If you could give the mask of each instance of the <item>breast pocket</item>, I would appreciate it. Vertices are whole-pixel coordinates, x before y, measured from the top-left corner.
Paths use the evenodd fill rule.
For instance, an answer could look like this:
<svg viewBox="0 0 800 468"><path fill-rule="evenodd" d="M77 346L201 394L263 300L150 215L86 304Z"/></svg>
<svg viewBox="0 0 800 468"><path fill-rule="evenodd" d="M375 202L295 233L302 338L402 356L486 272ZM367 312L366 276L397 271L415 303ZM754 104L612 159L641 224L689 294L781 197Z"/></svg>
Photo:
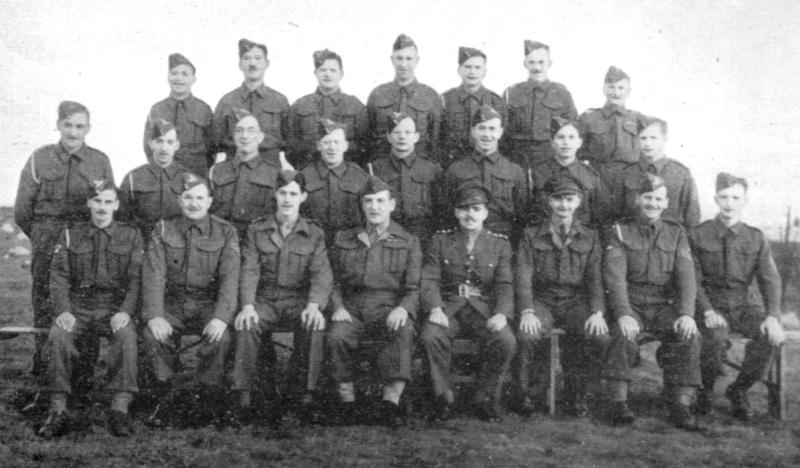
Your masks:
<svg viewBox="0 0 800 468"><path fill-rule="evenodd" d="M63 173L53 173L49 174L42 174L39 176L40 180L40 200L53 201L57 201L64 195L65 189L65 179L66 175Z"/></svg>
<svg viewBox="0 0 800 468"><path fill-rule="evenodd" d="M531 107L529 102L523 102L518 105L512 105L508 107L509 117L509 124L511 131L518 133L523 132L530 127L531 121ZM525 136L532 136L530 135L522 135Z"/></svg>
<svg viewBox="0 0 800 468"><path fill-rule="evenodd" d="M555 247L549 242L536 238L532 244L534 273L538 276L548 279L553 279L556 275L558 268Z"/></svg>
<svg viewBox="0 0 800 468"><path fill-rule="evenodd" d="M363 184L348 180L343 180L338 184L344 198L344 202L342 207L344 212L341 214L347 218L345 219L354 220L360 219L360 208L359 197L360 193L363 188ZM349 223L344 220L339 220L340 225L350 225L354 224L353 222Z"/></svg>
<svg viewBox="0 0 800 468"><path fill-rule="evenodd" d="M708 274L718 274L724 270L724 255L722 245L716 243L708 242L698 244L695 250L702 272Z"/></svg>
<svg viewBox="0 0 800 468"><path fill-rule="evenodd" d="M349 141L354 137L354 130L356 122L356 115L354 112L345 110L337 110L333 115L333 120L342 124L345 126L346 135Z"/></svg>
<svg viewBox="0 0 800 468"><path fill-rule="evenodd" d="M267 214L273 212L272 207L274 203L274 188L276 184L275 178L268 174L258 174L253 176L250 180L248 203L251 211L254 217Z"/></svg>
<svg viewBox="0 0 800 468"><path fill-rule="evenodd" d="M312 139L316 141L318 121L317 116L316 109L310 106L306 107L295 109L295 113L300 132L300 137L304 139Z"/></svg>
<svg viewBox="0 0 800 468"><path fill-rule="evenodd" d="M211 123L209 120L205 120L198 116L188 116L186 120L186 124L181 127L178 136L182 147L185 146L188 148L196 149L205 148L205 129L210 127Z"/></svg>
<svg viewBox="0 0 800 468"><path fill-rule="evenodd" d="M513 207L513 202L514 198L513 193L514 185L514 181L511 174L499 173L493 173L491 176L491 189L492 197L496 203L502 205L506 208Z"/></svg>
<svg viewBox="0 0 800 468"><path fill-rule="evenodd" d="M628 277L632 278L647 276L649 261L648 243L642 239L632 239L625 242L627 257Z"/></svg>
<svg viewBox="0 0 800 468"><path fill-rule="evenodd" d="M408 252L407 247L405 243L385 242L382 245L382 263L385 268L388 268L388 271L394 274L399 274L405 272Z"/></svg>
<svg viewBox="0 0 800 468"><path fill-rule="evenodd" d="M582 280L592 246L592 244L586 240L582 239L577 240L573 240L567 247L570 254L569 257L569 276L568 280L573 283L580 283Z"/></svg>
<svg viewBox="0 0 800 468"><path fill-rule="evenodd" d="M749 282L751 273L755 270L758 259L758 249L753 245L743 244L745 245L736 245L733 250L733 258L730 266L729 264L730 275L737 280L744 282Z"/></svg>
<svg viewBox="0 0 800 468"><path fill-rule="evenodd" d="M346 245L336 245L337 257L336 259L337 265L338 280L343 284L359 283L364 274L366 255L366 249L362 248L355 243L351 244L349 243Z"/></svg>
<svg viewBox="0 0 800 468"><path fill-rule="evenodd" d="M433 206L432 187L435 176L433 173L427 173L421 172L412 174L411 179L413 186L414 199L412 201L418 210L427 215L431 215Z"/></svg>
<svg viewBox="0 0 800 468"><path fill-rule="evenodd" d="M93 243L90 239L89 241L78 243L69 247L69 261L71 273L71 278L80 279L82 284L77 286L89 286L93 285L95 280L94 257L94 250Z"/></svg>
<svg viewBox="0 0 800 468"><path fill-rule="evenodd" d="M266 274L273 277L277 275L278 271L279 257L279 250L275 244L264 235L259 234L256 241L256 246L258 251L260 268L262 275Z"/></svg>
<svg viewBox="0 0 800 468"><path fill-rule="evenodd" d="M313 245L304 242L299 244L295 243L289 246L288 250L287 267L287 271L282 274L282 282L297 287L305 278L305 273L308 267L313 251Z"/></svg>
<svg viewBox="0 0 800 468"><path fill-rule="evenodd" d="M655 243L654 256L658 263L655 269L651 271L651 276L662 284L670 279L675 266L675 259L677 252L677 243L671 239L665 238L662 234Z"/></svg>
<svg viewBox="0 0 800 468"><path fill-rule="evenodd" d="M200 239L195 243L198 255L198 269L196 270L203 283L209 283L214 279L224 246L224 239Z"/></svg>

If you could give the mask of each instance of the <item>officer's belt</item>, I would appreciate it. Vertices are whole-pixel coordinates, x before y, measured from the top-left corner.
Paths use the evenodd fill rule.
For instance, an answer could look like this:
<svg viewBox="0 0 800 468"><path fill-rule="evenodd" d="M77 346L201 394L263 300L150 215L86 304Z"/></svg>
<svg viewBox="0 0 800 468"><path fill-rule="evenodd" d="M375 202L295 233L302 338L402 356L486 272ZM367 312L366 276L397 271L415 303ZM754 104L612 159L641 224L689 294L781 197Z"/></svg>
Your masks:
<svg viewBox="0 0 800 468"><path fill-rule="evenodd" d="M484 297L480 288L474 285L462 283L461 284L455 285L442 291L442 294L446 300L451 299L455 297L462 297L468 299L472 297Z"/></svg>
<svg viewBox="0 0 800 468"><path fill-rule="evenodd" d="M168 285L165 290L165 302L182 302L182 299L187 296L194 299L215 299L218 291L216 282L213 282L203 288L184 286L186 285Z"/></svg>
<svg viewBox="0 0 800 468"><path fill-rule="evenodd" d="M116 291L99 291L93 288L83 288L73 292L70 296L70 301L78 307L89 309L116 309L121 305L123 297Z"/></svg>
<svg viewBox="0 0 800 468"><path fill-rule="evenodd" d="M275 301L275 300L290 299L307 296L307 288L264 287L263 291L259 290L256 295L256 300L260 302Z"/></svg>
<svg viewBox="0 0 800 468"><path fill-rule="evenodd" d="M628 289L631 302L640 305L649 305L670 304L674 303L677 296L675 289L670 285L636 284L630 284Z"/></svg>

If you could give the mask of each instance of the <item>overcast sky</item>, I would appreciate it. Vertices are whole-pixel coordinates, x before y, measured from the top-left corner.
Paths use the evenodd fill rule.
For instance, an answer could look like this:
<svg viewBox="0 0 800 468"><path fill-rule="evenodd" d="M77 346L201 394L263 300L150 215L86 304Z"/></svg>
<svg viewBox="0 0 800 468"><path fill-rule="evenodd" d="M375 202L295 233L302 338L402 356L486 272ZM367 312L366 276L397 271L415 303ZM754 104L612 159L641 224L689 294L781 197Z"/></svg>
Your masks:
<svg viewBox="0 0 800 468"><path fill-rule="evenodd" d="M93 128L86 141L110 156L117 181L144 161L140 140L144 120L151 104L167 96L167 55L180 51L198 66L194 94L214 107L223 94L240 85L242 78L238 69L237 41L243 37L268 44L270 65L265 82L286 95L291 102L315 89L311 52L327 47L343 55L345 75L341 89L364 100L374 87L393 78L389 57L394 39L401 31L413 36L419 47L418 79L440 92L457 85L457 48L462 45L482 48L488 55L487 87L501 93L510 84L525 80L522 39L529 38L550 44L553 61L550 78L568 86L580 112L603 104L602 86L605 70L613 63L631 75L633 90L628 107L667 119L671 127L667 153L690 167L699 186L704 219L714 215L713 186L716 173L723 169L749 178L753 187L746 217L775 236L789 206L800 216L800 132L796 129L800 120L800 2L792 0L550 1L399 0L389 1L157 1L0 1L0 57L4 67L0 79L0 155L5 163L0 171L0 205L13 205L20 169L35 148L59 139L55 127L57 103L64 99L78 100L91 108Z"/></svg>

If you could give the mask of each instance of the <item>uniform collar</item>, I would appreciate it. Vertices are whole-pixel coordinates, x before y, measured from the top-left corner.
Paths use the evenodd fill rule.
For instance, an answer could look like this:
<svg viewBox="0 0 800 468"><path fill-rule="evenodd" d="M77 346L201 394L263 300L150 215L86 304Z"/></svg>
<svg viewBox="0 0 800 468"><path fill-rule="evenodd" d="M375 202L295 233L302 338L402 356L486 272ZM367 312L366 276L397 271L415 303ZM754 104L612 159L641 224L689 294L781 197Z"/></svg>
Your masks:
<svg viewBox="0 0 800 468"><path fill-rule="evenodd" d="M648 222L650 221L645 219L640 215L636 215L636 224L640 232L644 233L648 233L650 232L655 233L659 232L663 223L662 217L654 222Z"/></svg>
<svg viewBox="0 0 800 468"><path fill-rule="evenodd" d="M395 237L403 237L403 233L402 229L398 224L391 220L387 227L380 235L378 239L379 242L383 240L388 239ZM356 236L363 244L369 246L369 235L368 228L365 224L358 232Z"/></svg>
<svg viewBox="0 0 800 468"><path fill-rule="evenodd" d="M470 92L463 83L457 88L458 92L458 99L461 103L470 97L473 96L480 100L486 91L482 84L476 91Z"/></svg>
<svg viewBox="0 0 800 468"><path fill-rule="evenodd" d="M60 160L64 163L68 161L71 156L75 156L77 159L82 160L87 156L88 152L87 146L85 143L74 153L70 154L63 146L60 141L56 144L57 150L57 155Z"/></svg>
<svg viewBox="0 0 800 468"><path fill-rule="evenodd" d="M114 232L116 223L114 220L107 226L103 228L99 228L92 223L91 219L88 223L90 227L89 230L89 237L93 237L99 233L103 233L112 238Z"/></svg>
<svg viewBox="0 0 800 468"><path fill-rule="evenodd" d="M541 90L546 91L550 88L551 81L548 79L542 82L534 81L533 79L529 78L526 83L527 83L529 88L532 90L538 88L543 89Z"/></svg>
<svg viewBox="0 0 800 468"><path fill-rule="evenodd" d="M622 115L626 114L626 109L623 107L608 102L603 105L602 112L605 117L608 117L615 113Z"/></svg>
<svg viewBox="0 0 800 468"><path fill-rule="evenodd" d="M658 159L651 161L646 160L645 158L641 158L639 162L640 166L644 172L648 172L647 169L650 165L654 166L657 172L657 173L661 173L666 165L669 163L669 158L665 156Z"/></svg>
<svg viewBox="0 0 800 468"><path fill-rule="evenodd" d="M342 95L342 91L338 88L331 93L324 93L318 86L315 92L315 99L320 100L328 96L334 103L334 104L338 105Z"/></svg>
<svg viewBox="0 0 800 468"><path fill-rule="evenodd" d="M725 236L730 231L734 236L738 236L741 232L743 228L743 223L740 221L730 227L726 226L718 214L714 219L715 227L719 236L721 237Z"/></svg>
<svg viewBox="0 0 800 468"><path fill-rule="evenodd" d="M399 169L401 164L407 168L411 168L417 156L414 151L405 158L400 158L396 156L393 152L390 152L389 160L395 169Z"/></svg>
<svg viewBox="0 0 800 468"><path fill-rule="evenodd" d="M299 216L292 229L292 233L300 233L306 236L308 236L310 232L308 222L303 216ZM279 223L276 216L274 215L264 220L264 225L267 230L275 231L279 230Z"/></svg>
<svg viewBox="0 0 800 468"><path fill-rule="evenodd" d="M391 81L391 86L392 94L396 97L400 97L401 89L405 88L408 94L409 99L413 95L419 85L419 83L415 77L409 84L402 86L395 81Z"/></svg>
<svg viewBox="0 0 800 468"><path fill-rule="evenodd" d="M259 154L252 158L246 161L241 159L238 154L233 158L232 162L234 169L238 169L240 165L244 164L248 166L252 170L256 169L257 167L261 165L264 161L261 155Z"/></svg>
<svg viewBox="0 0 800 468"><path fill-rule="evenodd" d="M500 155L498 151L486 155L476 150L472 154L472 158L476 163L480 163L484 159L488 160L492 163L496 163L499 159Z"/></svg>
<svg viewBox="0 0 800 468"><path fill-rule="evenodd" d="M186 103L195 98L191 92L189 95L182 99L178 99L173 96L170 94L167 99L168 103L173 106L177 105L179 103Z"/></svg>
<svg viewBox="0 0 800 468"><path fill-rule="evenodd" d="M163 168L154 162L150 162L148 165L148 168L153 175L158 176L160 172L166 173L169 179L173 179L180 170L177 165L174 161L167 166Z"/></svg>
<svg viewBox="0 0 800 468"><path fill-rule="evenodd" d="M346 161L342 161L339 165L331 169L328 168L325 164L318 160L317 165L317 170L321 178L327 178L329 173L333 173L336 177L340 178L344 175L347 170L347 165Z"/></svg>
<svg viewBox="0 0 800 468"><path fill-rule="evenodd" d="M210 221L210 217L211 216L207 215L200 220L196 221L188 219L184 216L178 217L177 226L180 233L185 234L189 231L191 227L196 226L199 230L202 236L206 237L210 233L211 225Z"/></svg>
<svg viewBox="0 0 800 468"><path fill-rule="evenodd" d="M267 92L267 86L262 82L259 86L252 91L256 93L261 97L264 98ZM240 89L240 93L243 98L246 98L251 91L247 86L245 82L243 82L239 89Z"/></svg>

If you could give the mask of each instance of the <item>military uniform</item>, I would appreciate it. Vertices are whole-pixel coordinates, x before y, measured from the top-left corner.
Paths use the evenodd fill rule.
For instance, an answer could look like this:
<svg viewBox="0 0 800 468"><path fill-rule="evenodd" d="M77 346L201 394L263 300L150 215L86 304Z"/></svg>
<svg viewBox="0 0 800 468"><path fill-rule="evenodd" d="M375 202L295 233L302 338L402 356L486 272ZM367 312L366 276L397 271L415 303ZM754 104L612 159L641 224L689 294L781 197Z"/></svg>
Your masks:
<svg viewBox="0 0 800 468"><path fill-rule="evenodd" d="M775 349L758 328L768 315L780 320L780 304L781 282L768 242L760 230L740 222L728 229L718 217L698 225L689 236L695 257L698 284L697 301L698 320L703 338L703 348L702 359L704 388L712 392L715 379L722 373L729 331L738 332L751 339L746 346L745 356L740 374L753 383L762 377L774 357ZM722 315L728 323L728 327L709 329L703 325L703 312L712 309ZM753 304L748 297L748 289L754 278L758 281L764 304Z"/></svg>
<svg viewBox="0 0 800 468"><path fill-rule="evenodd" d="M294 351L291 358L294 380L302 382L299 386L308 391L315 391L322 364L324 331L306 330L301 321L300 314L308 303L315 303L324 311L329 298L333 278L326 250L324 232L310 220L299 218L289 236L282 238L279 225L273 216L254 221L248 229L242 251L242 263L239 294L241 305L254 304L260 319L259 323L249 330L244 329L236 332L236 356L232 377L234 390L252 390L257 372L259 354L263 343L267 342L273 327L291 328L294 333Z"/></svg>
<svg viewBox="0 0 800 468"><path fill-rule="evenodd" d="M439 159L438 147L440 134L442 103L438 93L431 87L414 80L411 84L401 86L395 82L381 84L370 93L367 102L369 150L371 156L389 153L390 147L386 138L393 113L398 112L406 114L412 117L416 125L416 129L420 136L416 146L417 152L435 160Z"/></svg>
<svg viewBox="0 0 800 468"><path fill-rule="evenodd" d="M508 87L504 94L508 115L508 123L506 127L506 152L513 161L523 167L534 167L553 158L553 153L550 143L550 126L552 118L556 116L571 120L577 119L577 112L571 95L564 85L548 80L542 83L529 80Z"/></svg>
<svg viewBox="0 0 800 468"><path fill-rule="evenodd" d="M142 317L145 322L157 317L166 319L174 330L170 338L165 344L156 340L148 325L143 328L144 346L157 380L163 383L170 381L176 372L180 339L183 334L201 334L208 321L216 318L230 325L235 311L239 278L240 258L238 238L234 227L214 214L196 222L183 217L160 221L152 231L142 270ZM203 342L197 351L202 363L198 366L199 380L210 387L222 385L224 363L230 343L230 332L226 329L220 340L213 343Z"/></svg>
<svg viewBox="0 0 800 468"><path fill-rule="evenodd" d="M578 121L582 125L584 142L578 153L579 159L586 160L602 174L606 181L614 181L628 164L638 162L640 153L638 133L644 122L644 117L641 113L612 104L607 103L602 108L590 109L579 116Z"/></svg>
<svg viewBox="0 0 800 468"><path fill-rule="evenodd" d="M681 163L671 158L664 157L651 162L643 160L627 165L622 174L622 186L621 190L622 198L616 205L625 211L617 215L620 217L631 216L637 212L635 202L637 194L637 189L649 174L657 175L663 179L666 185L670 205L662 212L662 217L675 220L687 229L691 229L700 222L700 212L696 185L688 168Z"/></svg>
<svg viewBox="0 0 800 468"><path fill-rule="evenodd" d="M515 292L518 311L532 310L540 322L543 334L557 327L567 332L560 340L562 364L565 372L566 386L572 399L581 398L591 380L597 378L609 335L587 337L583 326L592 313L605 311L604 296L601 268L601 245L597 231L574 219L570 230L562 237L551 221L541 222L525 229L516 258ZM547 363L541 358L549 353L541 347L541 337L520 331L516 334L520 349L518 375L521 395L527 395L532 377L546 374Z"/></svg>
<svg viewBox="0 0 800 468"><path fill-rule="evenodd" d="M265 137L259 146L259 151L262 156L277 164L279 152L285 148L289 135L289 104L287 98L282 94L263 84L254 90L250 90L246 85L242 85L223 96L220 100L215 109L213 121L213 137L215 144L216 152L226 152L229 160L236 155L236 147L232 138L237 118L232 111L239 108L247 110L256 118Z"/></svg>
<svg viewBox="0 0 800 468"><path fill-rule="evenodd" d="M562 166L554 157L539 165L535 171L531 171L533 190L532 217L541 220L549 219L547 195L544 191L545 184L550 178L564 174L568 174L577 180L583 186L583 201L576 211L574 217L586 224L590 224L599 227L610 222L607 215L611 210L611 200L606 186L597 172L593 168L586 164L576 160L566 166Z"/></svg>
<svg viewBox="0 0 800 468"><path fill-rule="evenodd" d="M497 332L489 331L486 326L486 321L496 314L505 315L510 323L514 316L511 256L511 248L507 237L484 229L476 240L472 250L468 252L466 234L459 230L440 231L435 234L426 253L422 277L421 308L424 313L429 313L433 308L442 307L450 325L446 328L427 321L421 327L420 342L426 353L435 395L440 396L452 390L450 371L453 338L468 336L478 338L480 349L478 354L481 358L476 396L477 401L490 397L498 401L504 377L508 371L516 346L514 335L509 324Z"/></svg>
<svg viewBox="0 0 800 468"><path fill-rule="evenodd" d="M697 287L695 281L695 272L687 236L682 226L672 220L660 219L652 223L633 218L616 223L605 254L603 273L605 284L609 291L609 304L616 319L626 315L638 320L642 332L651 332L661 343L656 358L664 373L664 387L670 389L681 387L697 387L701 385L699 360L700 352L700 339L697 334L683 340L673 327L676 320L682 315L693 317ZM612 336L603 373L606 380L631 381L630 364L639 351L637 343L624 337L617 326L612 329Z"/></svg>
<svg viewBox="0 0 800 468"><path fill-rule="evenodd" d="M491 195L491 200L488 205L489 215L484 224L486 229L509 236L512 240L525 224L529 215L529 193L525 175L522 169L497 152L483 156L475 150L470 156L454 163L445 172L443 182L444 200L448 200L451 205L444 213L448 220L452 218L453 208L452 203L458 190L464 186L474 184L481 185L488 189Z"/></svg>
<svg viewBox="0 0 800 468"><path fill-rule="evenodd" d="M437 209L441 199L441 180L443 173L441 166L427 158L413 154L401 159L392 154L379 158L371 163L374 175L384 181L391 187L396 200L396 207L392 214L392 218L410 232L418 237L422 242L426 242L435 228Z"/></svg>
<svg viewBox="0 0 800 468"><path fill-rule="evenodd" d="M322 162L318 161L314 164L305 168L301 172L306 180L306 189L308 193L308 199L301 207L302 214L318 222L325 232L329 245L336 231L347 229L360 225L362 219L360 203L360 194L366 184L368 176L363 170L353 163L345 162L332 169L328 169Z"/></svg>
<svg viewBox="0 0 800 468"><path fill-rule="evenodd" d="M331 300L331 309L335 311L340 308L346 309L352 317L352 322L332 322L326 337L332 364L332 376L336 382L353 382L353 369L360 340L367 338L380 339L386 343L376 358L382 383L389 383L399 380L407 381L411 379L411 363L414 333L414 323L419 303L419 289L422 264L422 255L419 240L392 221L386 231L372 244L364 226L336 233L330 253L330 257L335 279ZM387 330L386 320L390 312L397 307L403 307L408 313L408 318L404 326L395 331Z"/></svg>
<svg viewBox="0 0 800 468"><path fill-rule="evenodd" d="M110 347L107 357L109 382L107 388L115 392L137 393L137 334L133 320L113 334L108 321L118 311L133 317L137 309L139 299L143 245L141 234L133 225L115 222L104 228L98 228L90 221L78 223L63 231L55 250L49 282L53 307L53 318L64 312L70 312L75 318L74 328L69 332L55 324L51 327L47 349L47 389L52 392L71 393L72 370L81 366L80 359L88 356L93 359L97 335L110 337Z"/></svg>
<svg viewBox="0 0 800 468"><path fill-rule="evenodd" d="M31 240L32 250L31 272L33 281L31 293L34 313L34 326L44 328L50 327L51 315L49 293L49 279L54 247L62 231L73 223L89 219L86 200L94 192L92 182L99 180L114 180L108 157L100 151L86 145L73 154L69 154L59 142L39 148L30 157L22 170L18 187L14 212L15 222ZM34 373L38 375L43 371L39 357L46 338L41 336L36 338L36 353L34 357Z"/></svg>
<svg viewBox="0 0 800 468"><path fill-rule="evenodd" d="M442 163L448 165L467 156L472 153L474 146L471 140L471 130L475 123L474 117L483 104L490 106L502 115L502 123L505 128L507 120L506 106L501 96L482 86L476 91L471 93L461 86L446 90L442 96L444 107L442 115L441 133L442 149Z"/></svg>
<svg viewBox="0 0 800 468"><path fill-rule="evenodd" d="M170 96L152 106L145 124L144 135L144 145L146 156L150 157L152 153L149 144L153 123L157 119L164 119L175 125L180 147L175 153L174 161L197 175L204 176L214 161L212 138L212 124L213 114L209 104L191 95L186 98L180 100Z"/></svg>
<svg viewBox="0 0 800 468"><path fill-rule="evenodd" d="M210 212L232 223L236 228L241 240L245 236L247 227L253 219L272 215L275 210L274 193L280 169L279 165L262 155L259 155L245 162L236 156L213 166L209 172L209 181L212 189L213 201Z"/></svg>
<svg viewBox="0 0 800 468"><path fill-rule="evenodd" d="M182 214L178 200L183 189L182 185L181 174L190 171L186 168L174 162L168 166L163 168L154 163L143 165L128 173L123 180L119 192L120 207L118 218L135 224L140 230L145 238L149 238L150 231L158 220L172 218Z"/></svg>
<svg viewBox="0 0 800 468"><path fill-rule="evenodd" d="M295 167L302 168L311 164L315 161L316 144L319 140L318 129L318 119L323 118L330 119L342 125L349 145L346 155L348 161L359 163L363 160L365 151L364 145L367 132L367 114L365 105L355 96L343 93L339 90L329 94L324 93L318 89L313 93L302 97L292 104L289 115L289 125L290 151L289 160Z"/></svg>

